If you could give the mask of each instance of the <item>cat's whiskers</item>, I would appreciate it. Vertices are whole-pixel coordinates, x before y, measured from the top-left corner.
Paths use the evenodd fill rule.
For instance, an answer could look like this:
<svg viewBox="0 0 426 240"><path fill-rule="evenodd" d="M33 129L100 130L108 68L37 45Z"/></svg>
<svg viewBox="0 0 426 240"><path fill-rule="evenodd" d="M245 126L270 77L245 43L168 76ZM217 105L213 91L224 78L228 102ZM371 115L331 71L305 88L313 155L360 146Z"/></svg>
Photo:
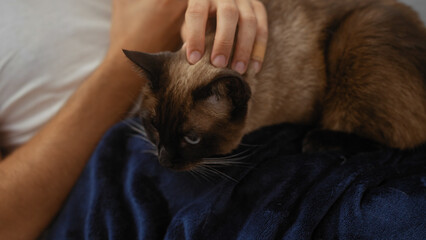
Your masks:
<svg viewBox="0 0 426 240"><path fill-rule="evenodd" d="M199 176L205 180L211 183L212 182L212 178L208 171L205 168L198 166L197 167L190 170L189 171L193 173L195 176Z"/></svg>
<svg viewBox="0 0 426 240"><path fill-rule="evenodd" d="M240 161L248 157L244 156L243 157L232 159L219 159L221 158L213 159L207 159L209 160L203 159L201 162L201 164L208 165L212 165L220 167L220 166L224 167L235 166L249 166L250 164L246 162L245 162Z"/></svg>
<svg viewBox="0 0 426 240"><path fill-rule="evenodd" d="M263 146L264 145L260 145L246 144L241 142L239 145L245 147L254 147L255 148Z"/></svg>
<svg viewBox="0 0 426 240"><path fill-rule="evenodd" d="M234 154L233 155L229 155L221 157L213 158L203 158L203 160L212 160L223 159L227 159L231 160L250 151L250 149L248 149Z"/></svg>
<svg viewBox="0 0 426 240"><path fill-rule="evenodd" d="M156 149L158 147L152 142L151 142L147 136L147 134L144 127L139 123L136 121L132 119L129 119L124 122L133 130L137 133L132 135L133 136L143 140L149 144L153 149L145 151L143 152L146 153L150 153L156 155L154 156L158 156L158 153Z"/></svg>
<svg viewBox="0 0 426 240"><path fill-rule="evenodd" d="M131 128L131 129L140 134L144 136L144 137L148 137L147 136L146 132L143 126L139 123L134 120L128 120L124 122Z"/></svg>
<svg viewBox="0 0 426 240"><path fill-rule="evenodd" d="M158 151L155 149L149 149L151 150L146 150L141 153L146 153L151 154L157 157L158 157Z"/></svg>
<svg viewBox="0 0 426 240"><path fill-rule="evenodd" d="M192 169L191 169L187 171L188 173L198 181L199 181L199 175L197 175L196 171L195 171Z"/></svg>
<svg viewBox="0 0 426 240"><path fill-rule="evenodd" d="M132 134L133 137L140 139L149 144L151 148L155 149L156 151L157 147L154 143L153 143L146 137L142 135L138 134Z"/></svg>
<svg viewBox="0 0 426 240"><path fill-rule="evenodd" d="M234 155L226 156L218 158L203 158L200 164L217 167L228 167L233 166L246 167L250 167L251 163L241 161L255 154L252 151L250 154L250 149L249 149L235 154Z"/></svg>
<svg viewBox="0 0 426 240"><path fill-rule="evenodd" d="M231 159L229 160L236 159L237 157L241 157L241 155L245 156L249 156L252 154L244 155L244 154L248 153L252 150L251 149L247 149L245 150L232 155L226 156L223 158L227 159Z"/></svg>
<svg viewBox="0 0 426 240"><path fill-rule="evenodd" d="M232 181L237 182L239 182L236 179L217 169L211 166L203 165L199 165L198 167L204 170L208 173L225 178Z"/></svg>

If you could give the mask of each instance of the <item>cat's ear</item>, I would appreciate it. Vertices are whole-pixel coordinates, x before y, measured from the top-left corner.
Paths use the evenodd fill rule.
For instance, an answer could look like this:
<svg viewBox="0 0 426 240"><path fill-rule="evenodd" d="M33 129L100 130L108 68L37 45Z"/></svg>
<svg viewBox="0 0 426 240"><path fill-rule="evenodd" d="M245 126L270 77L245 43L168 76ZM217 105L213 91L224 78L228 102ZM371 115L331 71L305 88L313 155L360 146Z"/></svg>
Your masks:
<svg viewBox="0 0 426 240"><path fill-rule="evenodd" d="M236 120L243 119L247 112L247 107L248 101L251 96L251 91L249 86L245 80L238 74L231 73L227 73L216 77L214 80L207 85L202 87L198 89L193 92L193 98L196 102L196 100L205 99L214 96L218 101L225 100L229 101L232 105L230 114L231 120Z"/></svg>
<svg viewBox="0 0 426 240"><path fill-rule="evenodd" d="M248 101L251 96L251 90L249 86L245 80L241 77L235 77L235 76L231 78L225 78L220 81L224 82L228 90L228 95L232 101L233 105L233 109L231 113L231 118L234 120L239 120L246 117Z"/></svg>
<svg viewBox="0 0 426 240"><path fill-rule="evenodd" d="M161 86L161 76L168 58L170 57L171 52L163 52L154 54L135 51L129 51L123 49L124 54L137 66L143 71L150 82L153 90L158 90Z"/></svg>

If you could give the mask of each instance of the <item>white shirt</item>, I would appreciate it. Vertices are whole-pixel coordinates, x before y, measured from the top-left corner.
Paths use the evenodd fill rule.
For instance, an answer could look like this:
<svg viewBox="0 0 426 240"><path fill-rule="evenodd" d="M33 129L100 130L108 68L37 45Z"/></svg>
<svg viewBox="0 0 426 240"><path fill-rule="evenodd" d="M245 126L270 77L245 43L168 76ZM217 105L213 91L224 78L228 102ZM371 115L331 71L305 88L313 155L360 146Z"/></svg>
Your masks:
<svg viewBox="0 0 426 240"><path fill-rule="evenodd" d="M30 139L62 106L79 85L100 63L106 53L109 43L109 35L111 8L111 0L0 0L0 148L11 149Z"/></svg>

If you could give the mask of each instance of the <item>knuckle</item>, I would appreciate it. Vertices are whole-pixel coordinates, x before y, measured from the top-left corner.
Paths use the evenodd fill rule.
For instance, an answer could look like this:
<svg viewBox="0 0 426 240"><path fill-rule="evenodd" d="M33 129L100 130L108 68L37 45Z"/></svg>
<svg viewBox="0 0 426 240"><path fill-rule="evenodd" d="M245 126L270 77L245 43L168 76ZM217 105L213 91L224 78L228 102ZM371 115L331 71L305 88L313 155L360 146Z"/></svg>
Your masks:
<svg viewBox="0 0 426 240"><path fill-rule="evenodd" d="M257 0L253 0L252 3L253 8L257 9L261 9L261 10L265 9L265 8L262 2L261 2Z"/></svg>
<svg viewBox="0 0 426 240"><path fill-rule="evenodd" d="M241 21L245 24L251 27L256 27L258 23L257 24L257 19L255 15L253 14L249 14L245 16L241 16Z"/></svg>
<svg viewBox="0 0 426 240"><path fill-rule="evenodd" d="M228 2L221 4L220 9L221 12L225 15L230 17L234 17L238 18L239 14L239 11L236 5L232 3Z"/></svg>
<svg viewBox="0 0 426 240"><path fill-rule="evenodd" d="M186 16L189 17L198 17L203 16L206 10L204 5L199 3L200 2L195 2L189 6L188 7L186 12Z"/></svg>
<svg viewBox="0 0 426 240"><path fill-rule="evenodd" d="M268 28L265 26L258 26L257 31L258 36L266 39L267 38L269 33L268 32Z"/></svg>

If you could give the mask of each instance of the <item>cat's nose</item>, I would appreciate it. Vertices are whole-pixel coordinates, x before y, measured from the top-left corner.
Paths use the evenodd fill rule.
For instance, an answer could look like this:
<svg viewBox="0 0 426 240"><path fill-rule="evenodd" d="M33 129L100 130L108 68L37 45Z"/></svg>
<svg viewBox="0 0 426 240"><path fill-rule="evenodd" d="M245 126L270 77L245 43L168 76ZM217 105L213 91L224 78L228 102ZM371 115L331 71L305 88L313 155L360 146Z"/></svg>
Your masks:
<svg viewBox="0 0 426 240"><path fill-rule="evenodd" d="M173 152L166 150L166 148L165 147L161 147L159 151L159 161L162 166L167 167L172 167L173 165L172 160L173 162L174 156Z"/></svg>

